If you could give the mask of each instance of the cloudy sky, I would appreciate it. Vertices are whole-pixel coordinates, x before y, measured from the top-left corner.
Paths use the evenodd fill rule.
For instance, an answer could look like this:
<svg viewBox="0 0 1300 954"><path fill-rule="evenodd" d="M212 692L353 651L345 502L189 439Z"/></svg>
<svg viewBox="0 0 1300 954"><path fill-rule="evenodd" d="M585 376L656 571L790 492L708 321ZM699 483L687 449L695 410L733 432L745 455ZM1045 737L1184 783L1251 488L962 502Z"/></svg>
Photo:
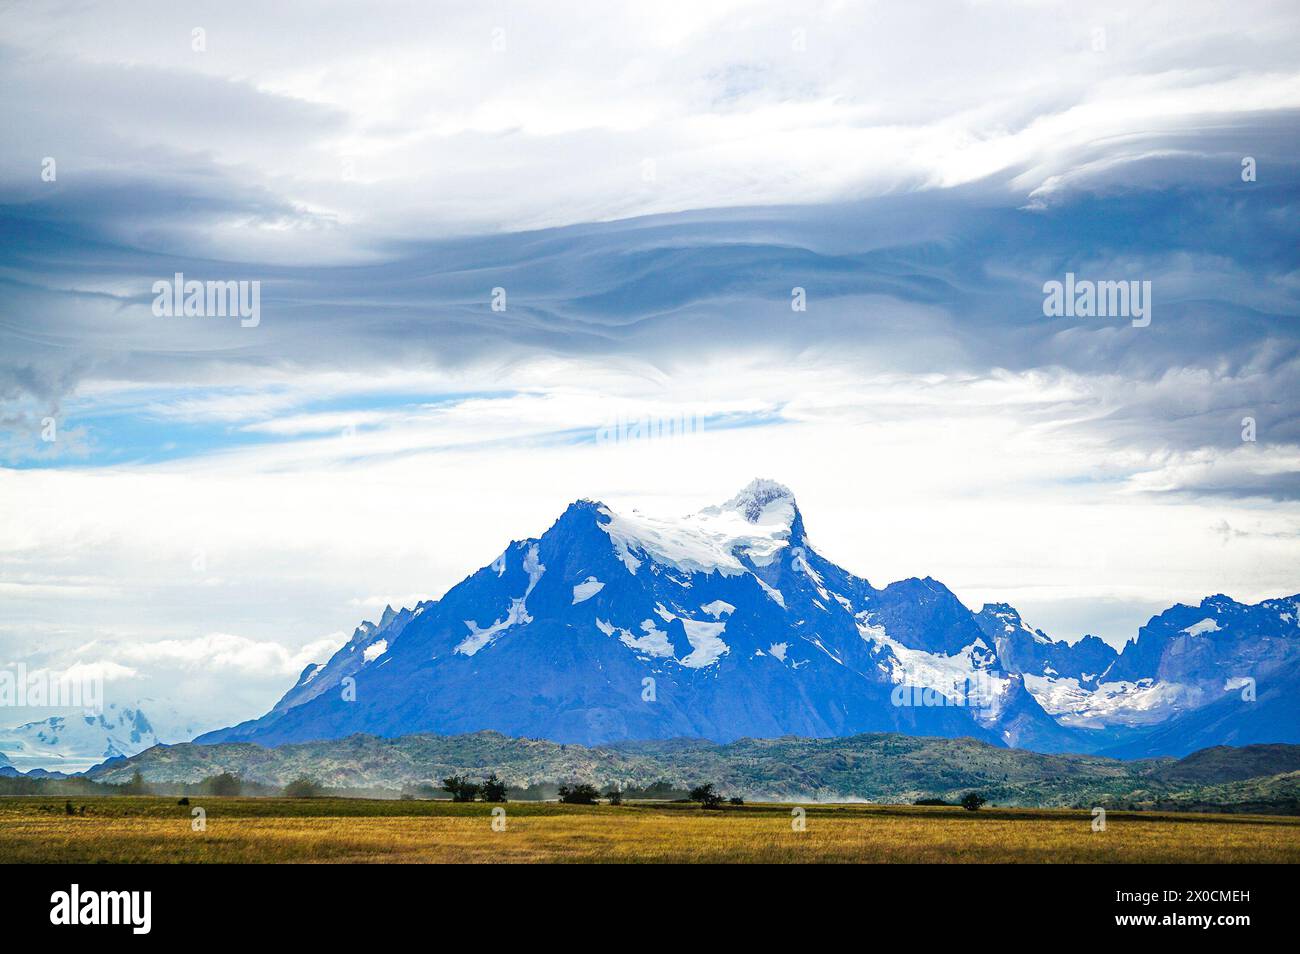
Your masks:
<svg viewBox="0 0 1300 954"><path fill-rule="evenodd" d="M577 496L671 514L720 501L757 475L789 484L820 551L878 585L912 575L940 578L971 606L1005 599L1058 638L1093 632L1119 645L1160 608L1219 592L1250 601L1300 592L1300 21L1292 3L880 3L668 2L622 10L581 4L134 3L127 6L47 1L3 6L0 15L0 666L101 668L114 701L143 699L203 728L255 715L382 606L437 596L517 538L538 534ZM1044 316L1043 284L1066 277L1151 283L1151 323ZM153 284L181 272L188 280L260 282L260 320L155 316ZM697 434L670 440L602 440L613 420L682 418L703 422Z"/></svg>

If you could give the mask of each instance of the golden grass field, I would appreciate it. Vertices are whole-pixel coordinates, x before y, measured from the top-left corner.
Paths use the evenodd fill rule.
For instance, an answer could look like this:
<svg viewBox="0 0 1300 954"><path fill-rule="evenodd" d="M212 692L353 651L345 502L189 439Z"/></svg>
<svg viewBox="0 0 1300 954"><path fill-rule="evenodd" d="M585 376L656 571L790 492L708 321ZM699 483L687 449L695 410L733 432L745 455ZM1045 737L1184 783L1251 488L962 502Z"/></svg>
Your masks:
<svg viewBox="0 0 1300 954"><path fill-rule="evenodd" d="M641 803L617 807L522 803L506 804L506 831L493 831L490 805L424 801L193 797L191 806L178 806L176 798L119 796L74 799L87 813L67 816L62 797L0 798L0 862L212 863L245 862L841 862L1262 863L1300 861L1300 818L1267 816L1109 813L1106 832L1092 832L1090 812L1074 810L985 809L973 814L958 808L850 805L806 806L806 830L792 831L791 806L762 804L709 810L679 804ZM206 831L192 831L192 808L206 811Z"/></svg>

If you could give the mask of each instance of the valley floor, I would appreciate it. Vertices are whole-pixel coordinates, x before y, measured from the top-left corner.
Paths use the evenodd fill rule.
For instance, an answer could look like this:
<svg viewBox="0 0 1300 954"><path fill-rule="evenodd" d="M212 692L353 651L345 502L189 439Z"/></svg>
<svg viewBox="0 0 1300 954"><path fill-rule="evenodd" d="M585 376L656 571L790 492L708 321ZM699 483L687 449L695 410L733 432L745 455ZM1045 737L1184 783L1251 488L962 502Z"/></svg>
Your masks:
<svg viewBox="0 0 1300 954"><path fill-rule="evenodd" d="M180 806L175 798L114 796L77 799L69 816L63 798L0 798L0 862L177 863L268 862L806 862L1249 863L1300 862L1300 817L1109 812L1105 831L1093 832L1091 812L1075 810L985 809L974 813L947 807L840 805L804 806L806 830L794 831L791 805L759 804L704 810L691 804L639 803L617 807L522 803L505 804L505 831L493 830L492 805L425 801L201 797ZM193 831L193 810L204 811L206 830Z"/></svg>

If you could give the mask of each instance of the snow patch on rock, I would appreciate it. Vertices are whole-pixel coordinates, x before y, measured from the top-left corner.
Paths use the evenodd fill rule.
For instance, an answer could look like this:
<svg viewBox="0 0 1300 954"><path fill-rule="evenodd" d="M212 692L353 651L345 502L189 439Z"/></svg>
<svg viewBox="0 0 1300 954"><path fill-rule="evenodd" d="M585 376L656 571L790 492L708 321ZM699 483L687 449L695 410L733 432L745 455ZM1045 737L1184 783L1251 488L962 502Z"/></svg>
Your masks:
<svg viewBox="0 0 1300 954"><path fill-rule="evenodd" d="M588 577L585 581L574 586L573 591L572 605L576 605L589 599L601 591L604 587L605 583L593 577Z"/></svg>

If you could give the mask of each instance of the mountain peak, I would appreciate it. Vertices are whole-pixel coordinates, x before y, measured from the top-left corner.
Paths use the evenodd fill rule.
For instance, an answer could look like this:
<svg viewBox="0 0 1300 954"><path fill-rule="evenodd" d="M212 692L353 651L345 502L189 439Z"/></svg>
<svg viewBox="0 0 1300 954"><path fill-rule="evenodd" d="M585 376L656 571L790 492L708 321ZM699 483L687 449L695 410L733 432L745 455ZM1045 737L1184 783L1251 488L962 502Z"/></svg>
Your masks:
<svg viewBox="0 0 1300 954"><path fill-rule="evenodd" d="M988 616L1018 623L1022 621L1019 611L1009 604L1004 602L985 602L978 615Z"/></svg>
<svg viewBox="0 0 1300 954"><path fill-rule="evenodd" d="M755 478L722 507L739 511L749 523L758 523L769 506L776 503L787 503L792 510L797 510L794 494L785 485L769 479Z"/></svg>
<svg viewBox="0 0 1300 954"><path fill-rule="evenodd" d="M502 555L414 613L404 609L384 629L368 623L322 667L311 668L263 718L200 736L197 742L248 741L267 746L367 733L388 737L413 733L453 734L494 728L515 735L587 744L639 739L831 736L894 730L1079 752L1128 740L1145 755L1185 743L1174 728L1158 744L1137 733L1170 719L1215 719L1197 731L1203 739L1296 738L1294 713L1268 702L1238 707L1224 680L1264 673L1265 693L1292 693L1300 652L1295 602L1236 607L1221 596L1156 617L1121 654L1102 640L1053 641L1006 603L990 603L974 615L952 591L930 576L912 577L879 589L817 553L809 543L791 490L774 480L753 480L724 504L670 517L607 508L594 500L576 500L540 538L513 541ZM107 728L59 719L46 732L61 739L93 729L101 761ZM345 678L366 686L362 705L339 705ZM1218 729L1226 705L1242 711L1226 729ZM657 706L641 696L648 677L656 681ZM152 737L126 725L111 738Z"/></svg>
<svg viewBox="0 0 1300 954"><path fill-rule="evenodd" d="M985 602L982 606L980 612L1001 613L1013 613L1017 612L1011 604L1004 602Z"/></svg>
<svg viewBox="0 0 1300 954"><path fill-rule="evenodd" d="M587 497L582 497L570 503L566 509L564 515L598 513L603 510L607 509L605 504L599 500Z"/></svg>

